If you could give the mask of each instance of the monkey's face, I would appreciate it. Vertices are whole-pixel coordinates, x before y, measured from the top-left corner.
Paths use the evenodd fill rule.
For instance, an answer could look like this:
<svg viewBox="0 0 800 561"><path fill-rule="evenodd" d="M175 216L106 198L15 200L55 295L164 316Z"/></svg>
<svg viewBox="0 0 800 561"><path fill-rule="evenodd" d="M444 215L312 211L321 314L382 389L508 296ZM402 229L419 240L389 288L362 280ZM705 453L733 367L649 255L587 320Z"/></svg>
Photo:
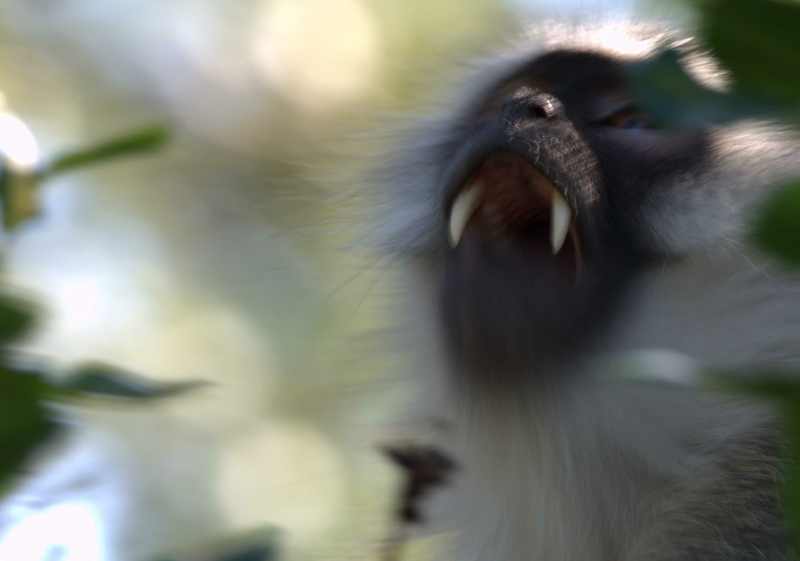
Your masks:
<svg viewBox="0 0 800 561"><path fill-rule="evenodd" d="M676 351L707 363L755 361L795 356L792 331L785 328L800 321L791 279L761 274L743 249L741 229L754 205L775 181L800 173L797 139L766 123L745 123L722 127L685 129L656 129L637 106L627 79L626 66L652 54L659 39L644 31L645 49L625 57L606 53L602 31L597 44L570 46L514 56L487 64L482 73L463 83L461 93L413 131L410 141L399 145L380 181L392 186L390 208L381 213L381 231L389 236L392 250L414 255L427 287L432 279L436 287L437 333L420 330L419 346L444 338L447 358L461 371L504 386L508 375L539 380L543 372L563 372L566 361L593 357L595 351L654 348ZM687 50L687 65L719 77L706 55ZM426 311L431 305L416 286L411 296ZM590 29L580 29L574 34L583 41Z"/></svg>
<svg viewBox="0 0 800 561"><path fill-rule="evenodd" d="M578 352L610 321L631 280L655 255L641 231L646 229L641 212L646 200L684 174L697 174L708 153L707 134L702 130L658 130L651 127L646 116L638 110L625 80L624 63L592 52L552 51L515 69L488 90L461 115L447 146L441 151L439 188L444 214L441 235L447 242L442 296L444 329L453 355L467 371L529 372L535 366Z"/></svg>

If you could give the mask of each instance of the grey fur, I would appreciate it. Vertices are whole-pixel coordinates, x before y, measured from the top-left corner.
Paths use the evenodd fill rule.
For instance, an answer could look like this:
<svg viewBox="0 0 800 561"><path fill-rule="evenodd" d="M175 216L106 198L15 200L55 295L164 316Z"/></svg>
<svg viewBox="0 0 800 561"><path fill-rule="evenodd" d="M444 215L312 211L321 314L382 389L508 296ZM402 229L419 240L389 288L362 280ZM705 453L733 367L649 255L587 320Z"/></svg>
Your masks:
<svg viewBox="0 0 800 561"><path fill-rule="evenodd" d="M543 26L551 31L536 47L512 48L512 54L488 60L476 83L467 77L468 93L412 126L379 179L389 196L380 208L380 245L391 254L408 258L399 282L407 297L401 304L406 323L407 368L420 392L412 414L424 428L434 419L446 419L448 428L430 438L457 457L464 473L455 486L432 501L429 509L438 527L456 529L455 561L781 561L788 557L780 502L781 448L776 421L767 407L689 389L620 381L618 373L629 351L651 351L653 370L753 364L797 364L800 354L800 284L747 249L743 234L748 215L775 181L800 172L797 140L780 128L764 123L747 123L713 131L711 162L702 172L676 179L641 209L641 238L656 251L682 257L680 262L649 272L625 301L620 315L606 330L599 344L577 357L541 368L580 374L574 383L530 390L523 385L509 394L488 396L453 373L442 348L436 312L435 257L445 251L441 237L442 211L437 185L437 151L450 140L459 110L484 94L489 84L543 47L568 46L605 50L603 39L624 31L618 23L607 26ZM631 51L616 49L618 56L640 56L669 36L657 30L628 25Z"/></svg>

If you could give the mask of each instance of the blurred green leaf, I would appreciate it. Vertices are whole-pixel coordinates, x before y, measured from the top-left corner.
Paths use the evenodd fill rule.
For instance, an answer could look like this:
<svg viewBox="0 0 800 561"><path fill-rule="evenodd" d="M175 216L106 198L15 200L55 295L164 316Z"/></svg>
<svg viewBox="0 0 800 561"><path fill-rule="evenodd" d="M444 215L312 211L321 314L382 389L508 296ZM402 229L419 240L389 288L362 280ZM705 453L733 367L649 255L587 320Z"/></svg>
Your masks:
<svg viewBox="0 0 800 561"><path fill-rule="evenodd" d="M752 229L752 238L759 247L767 253L779 258L787 265L793 267L800 267L800 179L785 186L768 199L763 208L757 213Z"/></svg>
<svg viewBox="0 0 800 561"><path fill-rule="evenodd" d="M167 129L161 126L151 126L112 139L87 148L79 149L62 154L53 158L41 168L38 174L40 179L59 173L106 161L123 156L154 151L164 145L168 138Z"/></svg>
<svg viewBox="0 0 800 561"><path fill-rule="evenodd" d="M796 551L800 551L800 505L800 462L787 462L787 469L784 493L788 525L793 531L794 547ZM788 439L788 458L798 458L800 453L800 402L796 399L790 402L783 402L783 417Z"/></svg>
<svg viewBox="0 0 800 561"><path fill-rule="evenodd" d="M0 293L0 346L21 340L33 332L37 325L38 314L35 306L29 301L19 297Z"/></svg>
<svg viewBox="0 0 800 561"><path fill-rule="evenodd" d="M67 390L69 394L78 396L95 395L141 400L152 400L177 396L207 386L208 382L192 380L165 383L152 380L103 363L88 363L75 369L60 386L63 390Z"/></svg>
<svg viewBox="0 0 800 561"><path fill-rule="evenodd" d="M786 438L786 458L798 458L800 453L800 371L754 368L743 368L738 370L712 371L704 375L706 384L713 389L766 399L775 403L780 411ZM800 551L800 462L788 461L784 463L785 471L784 492L787 521L792 533L794 551Z"/></svg>
<svg viewBox="0 0 800 561"><path fill-rule="evenodd" d="M19 225L39 215L41 211L38 188L38 180L33 173L18 173L10 171L0 176L0 201L2 201L2 212L3 226L6 231L11 231Z"/></svg>
<svg viewBox="0 0 800 561"><path fill-rule="evenodd" d="M40 214L41 210L39 187L43 181L56 174L126 156L153 151L161 147L168 138L167 130L160 126L150 126L89 147L67 152L51 159L32 172L16 172L0 160L0 201L2 205L3 227L10 232L19 225Z"/></svg>
<svg viewBox="0 0 800 561"><path fill-rule="evenodd" d="M628 76L634 92L634 96L643 108L654 120L659 127L698 127L710 124L719 124L752 117L768 117L779 113L779 108L772 104L760 103L738 95L723 93L705 87L689 75L681 63L681 55L676 49L665 49L654 57L628 66Z"/></svg>
<svg viewBox="0 0 800 561"><path fill-rule="evenodd" d="M60 425L51 416L47 404L66 398L79 398L98 395L138 400L150 400L182 394L207 384L202 382L190 381L163 384L151 381L102 364L90 364L79 368L63 383L50 383L46 370L20 366L7 357L0 356L0 495L6 490L10 481L28 461L32 453L51 437ZM16 333L22 333L18 326Z"/></svg>
<svg viewBox="0 0 800 561"><path fill-rule="evenodd" d="M43 402L52 394L52 388L38 372L33 371L15 370L5 367L0 367L0 438L0 495L5 492L9 484L33 453L56 432L58 425L51 416Z"/></svg>
<svg viewBox="0 0 800 561"><path fill-rule="evenodd" d="M739 370L711 371L703 373L704 385L728 392L733 392L783 403L800 403L800 371L796 372L777 370L769 370L754 368L743 368Z"/></svg>
<svg viewBox="0 0 800 561"><path fill-rule="evenodd" d="M786 436L788 449L786 453L788 458L797 458L800 451L800 371L778 370L767 370L755 368L744 368L735 371L709 372L704 378L711 388L769 400L778 405ZM795 550L800 551L800 473L800 463L792 460L785 463L786 477L784 484L784 492L787 521L792 531Z"/></svg>
<svg viewBox="0 0 800 561"><path fill-rule="evenodd" d="M767 98L786 103L796 104L800 98L800 58L797 54L800 25L800 3L782 0L694 0L700 14L700 34L704 43L733 75L735 91L757 98Z"/></svg>
<svg viewBox="0 0 800 561"><path fill-rule="evenodd" d="M704 87L692 78L681 65L679 52L673 49L666 49L654 57L641 62L631 63L628 67L628 75L634 92L634 96L659 126L701 126L707 123L719 123L738 119L746 112L745 103L731 99L726 95Z"/></svg>
<svg viewBox="0 0 800 561"><path fill-rule="evenodd" d="M274 528L269 527L238 534L195 547L180 553L171 554L157 561L278 561L280 552L280 532Z"/></svg>
<svg viewBox="0 0 800 561"><path fill-rule="evenodd" d="M752 118L765 118L800 123L800 59L797 55L797 39L800 26L800 3L776 0L693 0L699 15L701 41L731 74L733 88L725 92L708 89L689 75L681 63L681 53L674 49L666 49L651 59L629 65L629 76L635 97L660 126L690 127L725 123L736 120Z"/></svg>

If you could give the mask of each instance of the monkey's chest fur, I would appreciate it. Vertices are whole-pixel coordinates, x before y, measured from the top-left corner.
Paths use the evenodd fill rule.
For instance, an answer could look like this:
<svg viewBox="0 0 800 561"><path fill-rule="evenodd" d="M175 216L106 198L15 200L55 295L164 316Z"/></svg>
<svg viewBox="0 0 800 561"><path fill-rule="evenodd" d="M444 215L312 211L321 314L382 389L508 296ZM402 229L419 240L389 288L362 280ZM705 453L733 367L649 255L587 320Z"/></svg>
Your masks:
<svg viewBox="0 0 800 561"><path fill-rule="evenodd" d="M785 540L780 502L780 450L774 425L767 414L753 407L653 388L596 384L556 395L507 396L492 403L463 399L453 416L459 420L442 433L442 446L456 458L459 468L450 487L443 488L428 504L429 522L456 530L455 560L545 561L687 559L720 560L785 559Z"/></svg>
<svg viewBox="0 0 800 561"><path fill-rule="evenodd" d="M786 559L786 541L781 505L782 458L779 431L767 407L683 386L629 380L623 376L632 356L639 373L681 369L680 357L695 357L699 364L742 364L767 359L790 360L794 339L782 326L795 323L792 284L767 277L755 266L741 271L738 260L689 262L646 278L627 310L588 356L562 366L571 372L532 372L529 380L495 392L471 384L452 370L440 345L433 308L418 298L410 344L415 349L413 366L422 389L413 414L420 420L443 419L445 428L435 433L434 444L449 453L459 466L449 485L436 491L423 506L427 530L454 530L453 551L444 558L460 561L506 561L781 560ZM629 354L632 349L660 349L671 351Z"/></svg>

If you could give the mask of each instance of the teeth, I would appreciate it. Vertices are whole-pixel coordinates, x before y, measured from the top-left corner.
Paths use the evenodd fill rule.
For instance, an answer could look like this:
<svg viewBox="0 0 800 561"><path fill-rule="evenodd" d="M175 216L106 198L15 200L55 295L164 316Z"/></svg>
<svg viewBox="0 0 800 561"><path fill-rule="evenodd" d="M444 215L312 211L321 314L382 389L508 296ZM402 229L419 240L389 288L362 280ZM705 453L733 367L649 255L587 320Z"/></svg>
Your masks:
<svg viewBox="0 0 800 561"><path fill-rule="evenodd" d="M467 187L459 193L452 206L449 223L449 237L450 245L454 248L458 246L468 223L479 205L482 186L478 181ZM572 218L572 212L564 197L557 191L553 189L551 204L551 225L550 240L553 255L557 255L563 247L568 236Z"/></svg>
<svg viewBox="0 0 800 561"><path fill-rule="evenodd" d="M474 183L461 191L453 204L450 215L449 230L451 248L457 247L460 241L467 224L474 213L478 205L481 192L481 185L478 183Z"/></svg>
<svg viewBox="0 0 800 561"><path fill-rule="evenodd" d="M571 211L569 206L561 194L554 190L552 196L551 219L551 244L553 255L557 255L563 246L569 231L571 220Z"/></svg>

